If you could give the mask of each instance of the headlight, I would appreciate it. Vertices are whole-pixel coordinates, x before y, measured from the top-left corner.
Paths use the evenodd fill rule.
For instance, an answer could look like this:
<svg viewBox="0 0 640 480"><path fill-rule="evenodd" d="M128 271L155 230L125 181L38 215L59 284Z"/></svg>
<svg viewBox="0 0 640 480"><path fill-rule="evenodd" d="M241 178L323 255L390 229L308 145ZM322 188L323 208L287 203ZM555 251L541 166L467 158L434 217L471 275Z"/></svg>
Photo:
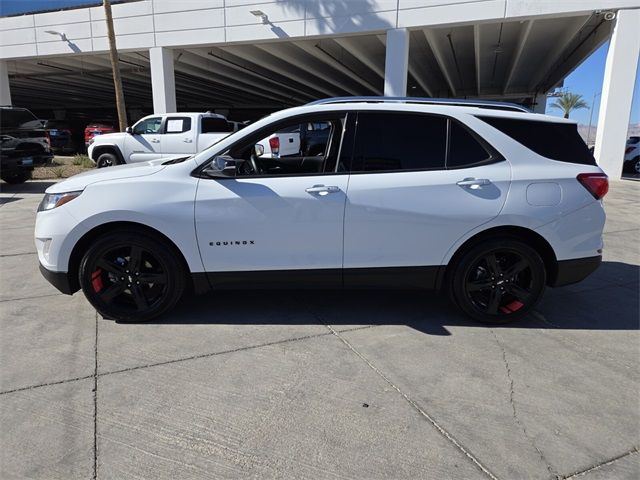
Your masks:
<svg viewBox="0 0 640 480"><path fill-rule="evenodd" d="M56 193L50 194L46 194L39 205L37 210L38 212L50 210L58 207L78 197L83 191L73 191L75 192Z"/></svg>

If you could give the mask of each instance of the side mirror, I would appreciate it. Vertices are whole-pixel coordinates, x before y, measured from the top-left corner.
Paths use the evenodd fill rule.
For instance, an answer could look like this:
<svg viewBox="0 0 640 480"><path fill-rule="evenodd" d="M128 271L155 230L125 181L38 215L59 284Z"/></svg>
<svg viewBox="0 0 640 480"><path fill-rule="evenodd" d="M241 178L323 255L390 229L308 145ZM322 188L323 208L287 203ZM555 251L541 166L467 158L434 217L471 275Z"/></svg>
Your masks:
<svg viewBox="0 0 640 480"><path fill-rule="evenodd" d="M125 132L132 135L133 131L132 127L128 126L127 128L126 126Z"/></svg>
<svg viewBox="0 0 640 480"><path fill-rule="evenodd" d="M221 156L217 156L202 172L210 178L224 178L235 177L237 173L237 166L236 161L230 157Z"/></svg>
<svg viewBox="0 0 640 480"><path fill-rule="evenodd" d="M258 158L259 157L263 155L265 150L263 145L261 144L256 144L254 148L255 154Z"/></svg>

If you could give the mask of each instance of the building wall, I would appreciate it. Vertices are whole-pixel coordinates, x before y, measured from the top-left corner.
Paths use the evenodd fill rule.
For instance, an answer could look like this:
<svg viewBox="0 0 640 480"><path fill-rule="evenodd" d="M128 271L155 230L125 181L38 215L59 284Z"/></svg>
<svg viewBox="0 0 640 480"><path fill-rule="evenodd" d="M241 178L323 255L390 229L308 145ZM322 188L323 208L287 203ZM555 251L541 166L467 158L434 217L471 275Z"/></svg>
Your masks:
<svg viewBox="0 0 640 480"><path fill-rule="evenodd" d="M383 31L393 28L472 23L539 16L569 15L603 9L640 7L640 0L347 0L281 0L277 1L237 0L144 0L137 2L114 5L113 10L118 47L122 50L138 50L158 46L177 47L257 41L294 37L328 36L338 34ZM0 59L23 58L77 53L105 52L108 48L102 6L55 12L0 18ZM251 10L260 10L267 14L270 23L262 24L259 18L251 14Z"/></svg>

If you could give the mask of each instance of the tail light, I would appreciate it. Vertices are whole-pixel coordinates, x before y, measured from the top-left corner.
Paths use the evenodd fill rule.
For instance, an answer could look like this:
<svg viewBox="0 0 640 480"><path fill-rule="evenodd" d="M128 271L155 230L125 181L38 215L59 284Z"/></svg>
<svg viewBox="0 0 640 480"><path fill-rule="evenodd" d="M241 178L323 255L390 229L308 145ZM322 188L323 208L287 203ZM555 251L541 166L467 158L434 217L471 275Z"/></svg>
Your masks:
<svg viewBox="0 0 640 480"><path fill-rule="evenodd" d="M45 142L47 146L47 148L50 148L51 142L50 135L48 131L45 131Z"/></svg>
<svg viewBox="0 0 640 480"><path fill-rule="evenodd" d="M608 177L603 173L582 173L577 176L577 180L593 195L595 199L602 199L607 193L609 188Z"/></svg>
<svg viewBox="0 0 640 480"><path fill-rule="evenodd" d="M269 141L270 149L274 155L278 155L279 154L280 142L279 137L273 137L269 139Z"/></svg>

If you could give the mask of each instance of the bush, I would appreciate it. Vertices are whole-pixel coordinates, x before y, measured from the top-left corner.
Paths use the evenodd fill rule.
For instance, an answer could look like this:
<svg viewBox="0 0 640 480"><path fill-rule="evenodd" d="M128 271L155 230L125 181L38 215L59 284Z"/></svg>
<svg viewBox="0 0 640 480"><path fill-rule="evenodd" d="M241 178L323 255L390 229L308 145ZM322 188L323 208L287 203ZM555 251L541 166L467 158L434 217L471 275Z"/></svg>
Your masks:
<svg viewBox="0 0 640 480"><path fill-rule="evenodd" d="M81 154L75 154L73 158L73 165L78 166L85 166L87 161L92 163L93 164L87 155Z"/></svg>
<svg viewBox="0 0 640 480"><path fill-rule="evenodd" d="M64 176L64 168L62 167L57 167L52 169L52 173L54 174L55 178L63 178Z"/></svg>

